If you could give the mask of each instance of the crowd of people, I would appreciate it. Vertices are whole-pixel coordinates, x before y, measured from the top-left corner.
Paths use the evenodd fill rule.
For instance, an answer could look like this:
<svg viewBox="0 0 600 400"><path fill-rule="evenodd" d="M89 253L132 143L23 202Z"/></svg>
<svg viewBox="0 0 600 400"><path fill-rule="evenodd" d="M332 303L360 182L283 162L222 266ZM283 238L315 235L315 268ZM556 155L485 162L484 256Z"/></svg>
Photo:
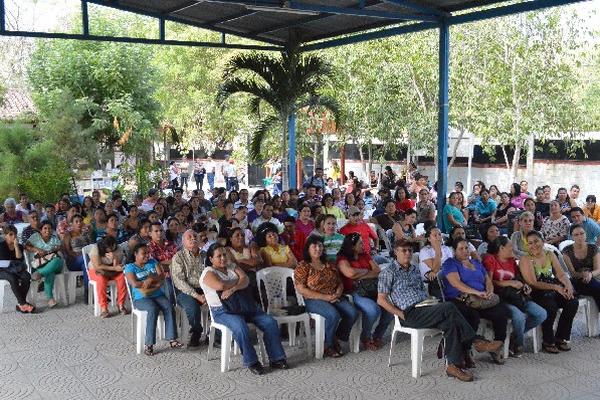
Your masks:
<svg viewBox="0 0 600 400"><path fill-rule="evenodd" d="M277 267L293 269L294 280L287 290L303 299L305 310L325 318L324 356L343 357L352 328L360 313L362 317L360 340L364 351L376 351L384 345L384 336L395 316L407 327L440 329L444 336L438 355L447 357L447 374L464 381L474 380L472 351L489 352L493 363L505 364L500 348L508 339L511 356L522 357L525 333L541 325L544 351L554 354L570 350L569 343L579 295L591 296L600 307L600 258L598 251L600 210L593 195L581 202L579 186L558 189L554 199L549 185L528 193L527 181L511 185L507 193L478 181L467 196L459 181L443 206L436 206L436 190L413 164L401 178L387 166L383 176L365 184L353 176L345 186L319 168L300 190L292 189L273 195L267 190L238 190L232 181L224 188L186 190L172 181L173 191L166 196L151 188L145 196L135 195L128 201L116 190L104 200L98 190L78 203L65 194L54 205L31 201L26 194L5 200L0 222L5 238L0 244L0 260L7 260L0 269L0 278L8 281L17 301L17 312L30 313L38 311L26 298L32 283L41 284L50 309L57 305L53 283L62 270L83 271L84 291L93 279L103 319L112 316L107 297L108 282L116 281L118 314L127 315L128 284L133 307L148 311L144 354L154 355L157 317L162 312L169 346L175 349L185 346L178 339L174 308L177 303L184 310L190 326L188 347L200 347L203 329L200 309L207 304L213 320L228 327L242 350L244 365L258 375L266 372L252 345L248 321L262 331L271 368L289 369L277 322L264 310L256 274L261 268ZM482 318L490 322L494 337L491 342L478 335ZM87 270L82 249L93 243ZM19 234L14 226L29 223ZM561 258L551 245L561 246ZM507 324L512 324L512 334L507 338ZM29 269L23 257L30 257Z"/></svg>

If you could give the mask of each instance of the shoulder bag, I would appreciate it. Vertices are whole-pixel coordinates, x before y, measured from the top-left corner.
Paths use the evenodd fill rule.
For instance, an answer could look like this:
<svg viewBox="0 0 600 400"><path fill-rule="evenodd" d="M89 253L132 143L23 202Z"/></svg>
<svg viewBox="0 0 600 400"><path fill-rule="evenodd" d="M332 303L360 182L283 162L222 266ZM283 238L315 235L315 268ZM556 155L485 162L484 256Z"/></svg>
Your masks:
<svg viewBox="0 0 600 400"><path fill-rule="evenodd" d="M371 278L367 279L358 280L354 281L354 288L357 295L368 298L372 300L376 300L378 295L378 278Z"/></svg>

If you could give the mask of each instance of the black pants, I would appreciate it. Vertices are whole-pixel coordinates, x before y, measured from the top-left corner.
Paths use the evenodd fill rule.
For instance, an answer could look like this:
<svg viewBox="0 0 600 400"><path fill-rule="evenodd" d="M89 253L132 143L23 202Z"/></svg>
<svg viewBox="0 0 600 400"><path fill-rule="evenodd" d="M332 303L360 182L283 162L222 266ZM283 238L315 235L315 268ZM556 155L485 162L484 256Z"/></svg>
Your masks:
<svg viewBox="0 0 600 400"><path fill-rule="evenodd" d="M578 309L579 303L576 298L568 300L561 295L554 291L539 291L535 290L532 295L534 301L547 311L547 319L542 323L543 343L550 345L555 344L557 340L569 340L571 333L573 321ZM555 335L553 327L557 312L562 307L562 311Z"/></svg>
<svg viewBox="0 0 600 400"><path fill-rule="evenodd" d="M506 338L506 334L508 319L510 319L510 310L502 303L490 308L478 310L467 306L464 302L457 300L453 300L453 302L464 317L473 329L476 332L478 329L481 318L490 320L492 323L494 334L494 340L504 341Z"/></svg>
<svg viewBox="0 0 600 400"><path fill-rule="evenodd" d="M171 188L174 189L179 187L178 179L176 178L171 181Z"/></svg>
<svg viewBox="0 0 600 400"><path fill-rule="evenodd" d="M591 279L591 281L585 284L582 279L571 279L571 281L576 293L579 295L589 296L593 297L598 307L600 308L600 282L595 279Z"/></svg>
<svg viewBox="0 0 600 400"><path fill-rule="evenodd" d="M188 181L188 176L181 175L180 177L181 181L181 186L182 188L185 187L187 191Z"/></svg>
<svg viewBox="0 0 600 400"><path fill-rule="evenodd" d="M0 280L5 280L9 282L11 289L15 296L19 305L24 305L26 302L26 298L30 287L31 277L29 273L25 270L18 272L10 272L4 269L0 269Z"/></svg>
<svg viewBox="0 0 600 400"><path fill-rule="evenodd" d="M194 178L196 183L196 188L197 190L201 190L203 189L203 185L205 174L194 174Z"/></svg>
<svg viewBox="0 0 600 400"><path fill-rule="evenodd" d="M423 307L406 309L405 314L405 320L401 323L405 326L413 328L435 328L443 331L445 342L445 353L449 364L459 364L463 363L465 351L469 349L475 337L475 332L452 302L445 302L434 305Z"/></svg>

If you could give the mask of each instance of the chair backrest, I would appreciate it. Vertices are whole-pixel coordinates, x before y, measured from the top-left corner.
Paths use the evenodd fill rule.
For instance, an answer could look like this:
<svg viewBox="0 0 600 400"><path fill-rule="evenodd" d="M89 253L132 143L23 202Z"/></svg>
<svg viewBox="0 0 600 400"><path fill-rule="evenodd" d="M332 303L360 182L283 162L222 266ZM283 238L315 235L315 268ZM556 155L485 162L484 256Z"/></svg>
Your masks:
<svg viewBox="0 0 600 400"><path fill-rule="evenodd" d="M558 248L560 251L561 253L564 249L564 248L574 243L574 241L572 240L565 240L560 243Z"/></svg>
<svg viewBox="0 0 600 400"><path fill-rule="evenodd" d="M125 276L125 281L128 295L131 305L131 306L133 310L137 310L137 308L135 307L132 294L132 290L129 282Z"/></svg>
<svg viewBox="0 0 600 400"><path fill-rule="evenodd" d="M294 279L294 272L292 269L283 267L268 267L257 271L256 276L262 306L264 310L266 304L270 308L273 303L273 299L278 297L282 299L283 305L287 305L287 281L289 278ZM264 285L267 299L263 298L263 292L260 288ZM267 309L267 313L271 310ZM298 299L297 293L296 298Z"/></svg>
<svg viewBox="0 0 600 400"><path fill-rule="evenodd" d="M34 253L24 250L24 258L27 268L28 272L31 273L33 272L32 258L34 257Z"/></svg>
<svg viewBox="0 0 600 400"><path fill-rule="evenodd" d="M82 249L82 254L84 262L84 266L87 272L88 270L89 272L89 266L88 264L91 259L91 252L93 248L97 244L91 244L84 246Z"/></svg>

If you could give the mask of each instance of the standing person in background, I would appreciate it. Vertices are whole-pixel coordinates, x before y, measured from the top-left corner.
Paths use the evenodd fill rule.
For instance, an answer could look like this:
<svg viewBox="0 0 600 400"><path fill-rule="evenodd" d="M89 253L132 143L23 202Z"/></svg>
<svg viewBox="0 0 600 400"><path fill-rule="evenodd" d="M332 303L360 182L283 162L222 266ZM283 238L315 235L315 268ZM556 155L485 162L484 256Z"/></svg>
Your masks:
<svg viewBox="0 0 600 400"><path fill-rule="evenodd" d="M331 160L330 165L327 176L330 178L332 178L336 185L340 183L341 168L336 160Z"/></svg>
<svg viewBox="0 0 600 400"><path fill-rule="evenodd" d="M229 157L226 164L222 167L222 173L225 179L226 189L228 192L234 189L238 185L237 172L234 164L234 160L230 157Z"/></svg>
<svg viewBox="0 0 600 400"><path fill-rule="evenodd" d="M196 161L194 164L194 179L196 183L196 190L198 190L202 191L203 189L204 178L206 173L206 169L198 162Z"/></svg>
<svg viewBox="0 0 600 400"><path fill-rule="evenodd" d="M181 176L181 186L182 190L185 187L186 192L188 189L188 182L193 173L193 161L187 157L186 156L187 163L183 165L180 176Z"/></svg>
<svg viewBox="0 0 600 400"><path fill-rule="evenodd" d="M205 167L206 175L210 191L211 190L212 191L214 187L216 164L212 158L213 157L208 157L208 160L204 167Z"/></svg>
<svg viewBox="0 0 600 400"><path fill-rule="evenodd" d="M176 166L174 161L169 162L169 177L171 188L174 189L178 187L179 185L178 179L179 175L179 172L177 166Z"/></svg>

